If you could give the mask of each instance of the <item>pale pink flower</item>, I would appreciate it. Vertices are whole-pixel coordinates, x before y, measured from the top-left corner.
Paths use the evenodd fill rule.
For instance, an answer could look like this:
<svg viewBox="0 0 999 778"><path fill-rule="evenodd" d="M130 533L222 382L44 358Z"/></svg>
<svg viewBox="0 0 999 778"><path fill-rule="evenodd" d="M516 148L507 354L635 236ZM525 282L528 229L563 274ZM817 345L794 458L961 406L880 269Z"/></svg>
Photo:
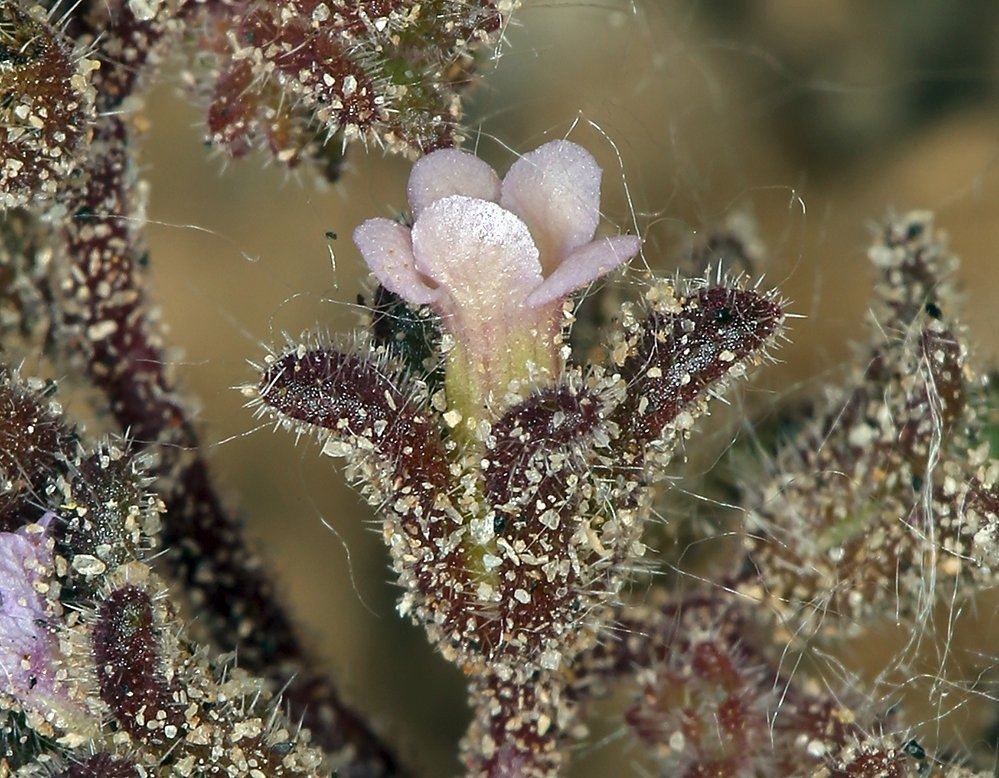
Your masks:
<svg viewBox="0 0 999 778"><path fill-rule="evenodd" d="M562 140L550 142L518 159L501 182L490 166L470 154L454 149L439 150L417 161L410 175L408 194L414 220L412 228L384 218L370 219L358 227L353 236L367 264L382 285L411 302L432 305L455 340L455 354L449 355L448 390L463 381L470 385L457 390L480 407L490 391L501 393L512 378L524 378L529 364L550 372L559 370L557 335L561 327L561 303L568 295L621 266L638 252L641 240L634 235L593 239L598 225L601 171L592 156L579 145Z"/></svg>

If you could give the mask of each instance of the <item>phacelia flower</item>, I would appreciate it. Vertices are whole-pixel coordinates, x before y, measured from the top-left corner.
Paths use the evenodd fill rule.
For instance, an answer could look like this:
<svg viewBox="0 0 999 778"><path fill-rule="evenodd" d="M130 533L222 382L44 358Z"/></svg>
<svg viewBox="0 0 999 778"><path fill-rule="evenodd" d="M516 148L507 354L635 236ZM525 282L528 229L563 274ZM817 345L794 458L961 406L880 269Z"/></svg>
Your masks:
<svg viewBox="0 0 999 778"><path fill-rule="evenodd" d="M383 286L414 304L430 304L454 341L447 356L446 381L449 405L464 415L478 417L484 408L500 401L513 380L544 384L563 367L559 352L563 300L574 292L619 267L638 252L641 240L635 235L593 239L598 225L601 170L592 156L577 144L561 140L545 144L516 161L502 181L486 163L461 150L444 149L425 156L416 163L409 178L408 197L414 221L412 228L385 218L370 219L358 227L353 237L369 267Z"/></svg>
<svg viewBox="0 0 999 778"><path fill-rule="evenodd" d="M72 719L74 726L87 727L86 716L81 705L73 699L61 668L59 643L53 627L57 615L47 595L54 575L53 543L44 523L26 526L14 532L0 532L0 708L9 707L21 710L32 728L43 733L50 734L65 728Z"/></svg>

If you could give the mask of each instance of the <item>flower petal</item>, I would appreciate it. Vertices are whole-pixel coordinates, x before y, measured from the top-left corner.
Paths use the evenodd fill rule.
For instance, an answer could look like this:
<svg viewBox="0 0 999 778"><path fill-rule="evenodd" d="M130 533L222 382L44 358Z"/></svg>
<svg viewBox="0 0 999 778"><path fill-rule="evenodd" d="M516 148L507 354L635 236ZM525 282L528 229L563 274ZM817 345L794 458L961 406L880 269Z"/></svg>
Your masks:
<svg viewBox="0 0 999 778"><path fill-rule="evenodd" d="M0 672L5 681L5 691L29 708L50 693L58 662L58 649L54 635L44 626L49 615L43 598L36 587L52 572L52 554L43 534L22 528L16 532L0 532Z"/></svg>
<svg viewBox="0 0 999 778"><path fill-rule="evenodd" d="M426 304L436 300L439 292L427 285L416 269L410 229L386 218L375 218L364 222L354 230L353 238L370 270L385 288L398 294L411 303Z"/></svg>
<svg viewBox="0 0 999 778"><path fill-rule="evenodd" d="M408 199L415 220L423 209L437 200L453 195L462 195L497 202L500 192L500 180L491 167L473 155L456 149L441 149L419 159L412 168L408 186Z"/></svg>
<svg viewBox="0 0 999 778"><path fill-rule="evenodd" d="M463 316L485 321L521 307L525 299L543 281L537 248L526 225L517 216L493 202L462 196L450 196L432 203L423 210L412 229L412 244L418 270L441 286Z"/></svg>
<svg viewBox="0 0 999 778"><path fill-rule="evenodd" d="M641 245L641 239L637 236L615 236L591 242L576 250L565 259L526 300L528 305L538 307L567 296L572 292L611 272L632 258L638 251Z"/></svg>
<svg viewBox="0 0 999 778"><path fill-rule="evenodd" d="M598 224L601 171L594 158L583 147L568 141L561 140L548 143L522 156L510 169L503 181L499 203L514 212L528 225L540 251L545 274L550 275L571 252L591 240Z"/></svg>

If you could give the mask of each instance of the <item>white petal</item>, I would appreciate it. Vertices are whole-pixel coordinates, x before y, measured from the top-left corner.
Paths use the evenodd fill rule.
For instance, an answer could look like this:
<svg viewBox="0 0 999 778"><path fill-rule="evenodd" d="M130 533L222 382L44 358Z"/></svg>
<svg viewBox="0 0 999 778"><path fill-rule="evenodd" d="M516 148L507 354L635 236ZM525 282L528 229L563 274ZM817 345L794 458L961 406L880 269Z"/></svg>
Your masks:
<svg viewBox="0 0 999 778"><path fill-rule="evenodd" d="M412 168L408 186L408 198L414 218L418 218L423 209L435 201L451 195L462 195L492 201L498 201L500 190L499 178L489 165L471 154L455 149L441 149L419 159Z"/></svg>
<svg viewBox="0 0 999 778"><path fill-rule="evenodd" d="M500 203L526 222L540 250L545 274L549 276L567 255L592 239L599 221L600 182L602 173L594 158L583 147L568 141L561 140L548 143L525 155L515 162L503 180Z"/></svg>
<svg viewBox="0 0 999 778"><path fill-rule="evenodd" d="M615 270L634 256L641 246L641 239L636 236L617 236L594 241L574 251L527 299L527 303L532 306L541 306L567 296L572 292Z"/></svg>
<svg viewBox="0 0 999 778"><path fill-rule="evenodd" d="M543 280L537 251L527 227L517 216L492 202L464 196L451 196L434 202L425 208L413 227L412 242L417 269L441 287L464 316L484 321L520 308L525 299Z"/></svg>
<svg viewBox="0 0 999 778"><path fill-rule="evenodd" d="M427 285L416 269L410 230L404 226L386 218L374 218L366 221L356 228L353 238L370 270L385 288L416 304L426 304L436 299L439 292Z"/></svg>

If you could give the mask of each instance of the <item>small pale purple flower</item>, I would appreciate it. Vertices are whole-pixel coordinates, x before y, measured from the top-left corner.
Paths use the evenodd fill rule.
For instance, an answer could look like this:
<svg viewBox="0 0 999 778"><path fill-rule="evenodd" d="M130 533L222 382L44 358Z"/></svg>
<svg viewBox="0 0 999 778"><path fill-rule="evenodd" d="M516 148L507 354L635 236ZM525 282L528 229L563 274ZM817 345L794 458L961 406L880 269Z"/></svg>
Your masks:
<svg viewBox="0 0 999 778"><path fill-rule="evenodd" d="M86 717L79 705L71 699L63 676L58 638L52 626L56 615L47 595L54 573L53 545L44 523L26 526L14 532L0 532L0 703L4 707L12 705L22 710L33 729L50 734L62 729L70 718Z"/></svg>
<svg viewBox="0 0 999 778"><path fill-rule="evenodd" d="M353 234L365 261L383 286L413 303L432 305L455 340L446 365L450 405L475 416L489 403L498 401L513 379L529 380L539 370L554 376L561 366L558 350L562 302L567 296L620 266L636 254L641 244L638 236L617 236L593 240L598 225L601 171L592 156L578 144L559 140L544 145L517 160L502 181L487 164L468 153L448 148L420 158L410 174L408 196L414 219L412 228L384 218L368 219Z"/></svg>

